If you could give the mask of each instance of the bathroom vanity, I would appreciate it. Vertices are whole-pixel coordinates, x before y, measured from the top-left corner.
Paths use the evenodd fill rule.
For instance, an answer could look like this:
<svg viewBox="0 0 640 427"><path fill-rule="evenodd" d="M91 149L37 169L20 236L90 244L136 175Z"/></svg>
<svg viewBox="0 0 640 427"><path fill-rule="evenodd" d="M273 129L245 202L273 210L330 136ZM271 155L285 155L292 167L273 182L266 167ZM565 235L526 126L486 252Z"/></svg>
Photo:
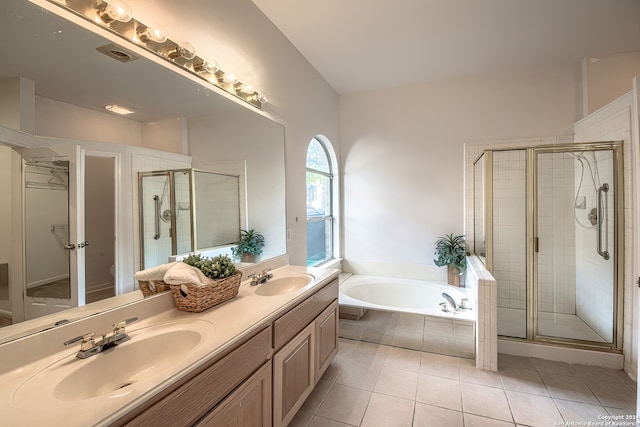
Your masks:
<svg viewBox="0 0 640 427"><path fill-rule="evenodd" d="M0 374L0 425L51 425L60 422L67 426L106 425L120 426L219 425L285 426L289 423L315 386L337 352L338 271L302 267L286 266L273 270L273 281L254 287L244 280L236 298L202 313L184 313L170 306L170 294L162 294L139 303L149 306L154 302L159 310L127 327L131 340L84 360L75 358L76 347L49 354L25 365ZM72 326L83 331L82 321L55 330ZM39 411L27 410L34 402L38 402ZM98 366L106 375L101 375L91 366ZM85 379L68 384L74 376ZM135 311L135 303L126 308ZM46 379L46 387L38 384Z"/></svg>

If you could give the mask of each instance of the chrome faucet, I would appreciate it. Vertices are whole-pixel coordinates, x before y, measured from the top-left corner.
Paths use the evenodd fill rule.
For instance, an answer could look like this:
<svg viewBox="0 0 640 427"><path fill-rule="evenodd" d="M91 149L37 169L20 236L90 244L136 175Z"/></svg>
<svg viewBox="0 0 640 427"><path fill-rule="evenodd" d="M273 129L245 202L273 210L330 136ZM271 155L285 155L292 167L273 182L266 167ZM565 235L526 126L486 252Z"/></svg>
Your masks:
<svg viewBox="0 0 640 427"><path fill-rule="evenodd" d="M126 334L125 326L139 319L134 317L120 322L113 325L113 330L111 335L103 334L96 339L96 334L92 332L76 337L64 342L65 347L81 340L80 349L76 355L77 358L84 359L90 357L117 345L130 340L130 336Z"/></svg>
<svg viewBox="0 0 640 427"><path fill-rule="evenodd" d="M443 292L442 295L453 310L456 311L458 308L454 300L451 296L446 293Z"/></svg>
<svg viewBox="0 0 640 427"><path fill-rule="evenodd" d="M446 301L439 304L443 312L459 312L465 310L471 310L471 307L468 306L469 298L462 298L459 304L456 304L454 299L448 294L443 292L442 295Z"/></svg>
<svg viewBox="0 0 640 427"><path fill-rule="evenodd" d="M270 269L266 269L261 272L247 276L251 279L250 286L255 286L259 284L265 283L273 277L273 274L269 273Z"/></svg>

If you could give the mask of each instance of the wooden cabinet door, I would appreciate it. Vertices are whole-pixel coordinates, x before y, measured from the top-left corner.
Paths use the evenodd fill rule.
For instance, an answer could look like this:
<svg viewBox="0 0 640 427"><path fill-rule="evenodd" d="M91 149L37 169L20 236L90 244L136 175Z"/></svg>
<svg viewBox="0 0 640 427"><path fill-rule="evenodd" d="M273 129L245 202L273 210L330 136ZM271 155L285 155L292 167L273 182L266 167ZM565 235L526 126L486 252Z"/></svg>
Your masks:
<svg viewBox="0 0 640 427"><path fill-rule="evenodd" d="M338 301L336 300L319 315L315 321L316 329L316 368L315 381L318 382L328 367L338 351L338 325L339 311Z"/></svg>
<svg viewBox="0 0 640 427"><path fill-rule="evenodd" d="M273 410L275 427L286 426L295 415L315 386L315 322L312 322L279 351L274 357L274 392L273 396L274 406Z"/></svg>
<svg viewBox="0 0 640 427"><path fill-rule="evenodd" d="M196 425L199 427L270 427L272 422L271 401L271 377L272 373L271 362L268 362L242 384Z"/></svg>

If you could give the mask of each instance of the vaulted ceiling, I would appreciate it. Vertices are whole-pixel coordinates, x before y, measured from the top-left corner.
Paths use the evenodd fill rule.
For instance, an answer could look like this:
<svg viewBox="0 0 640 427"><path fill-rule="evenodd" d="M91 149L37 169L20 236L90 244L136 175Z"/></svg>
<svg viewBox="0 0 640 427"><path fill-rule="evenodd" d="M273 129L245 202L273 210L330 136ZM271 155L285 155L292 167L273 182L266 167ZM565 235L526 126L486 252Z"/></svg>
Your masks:
<svg viewBox="0 0 640 427"><path fill-rule="evenodd" d="M310 62L338 93L348 93L373 90L483 72L553 63L579 62L584 57L608 56L640 50L640 0L331 0L252 0Z"/></svg>

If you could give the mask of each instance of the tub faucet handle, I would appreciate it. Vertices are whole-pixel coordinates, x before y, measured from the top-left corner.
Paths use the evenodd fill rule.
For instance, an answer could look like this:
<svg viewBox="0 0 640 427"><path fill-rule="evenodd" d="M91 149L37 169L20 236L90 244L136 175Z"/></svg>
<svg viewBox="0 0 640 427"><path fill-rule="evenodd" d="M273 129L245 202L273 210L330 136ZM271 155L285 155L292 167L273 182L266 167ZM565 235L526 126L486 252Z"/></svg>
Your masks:
<svg viewBox="0 0 640 427"><path fill-rule="evenodd" d="M467 298L462 298L459 305L461 309L470 309L470 308L467 304L469 301L469 299Z"/></svg>

